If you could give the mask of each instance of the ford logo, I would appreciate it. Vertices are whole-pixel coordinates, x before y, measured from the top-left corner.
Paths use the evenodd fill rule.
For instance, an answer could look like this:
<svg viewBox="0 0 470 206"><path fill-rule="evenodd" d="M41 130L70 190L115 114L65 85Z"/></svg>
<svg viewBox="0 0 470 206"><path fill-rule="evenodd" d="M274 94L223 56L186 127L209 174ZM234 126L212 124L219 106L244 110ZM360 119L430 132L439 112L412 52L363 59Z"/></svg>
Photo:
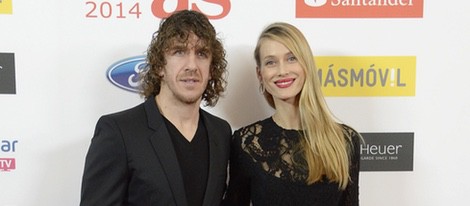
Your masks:
<svg viewBox="0 0 470 206"><path fill-rule="evenodd" d="M127 58L119 61L110 66L107 71L107 77L110 82L116 86L122 89L133 92L139 92L140 84L139 78L139 74L145 69L146 63L146 56L137 56L135 57Z"/></svg>

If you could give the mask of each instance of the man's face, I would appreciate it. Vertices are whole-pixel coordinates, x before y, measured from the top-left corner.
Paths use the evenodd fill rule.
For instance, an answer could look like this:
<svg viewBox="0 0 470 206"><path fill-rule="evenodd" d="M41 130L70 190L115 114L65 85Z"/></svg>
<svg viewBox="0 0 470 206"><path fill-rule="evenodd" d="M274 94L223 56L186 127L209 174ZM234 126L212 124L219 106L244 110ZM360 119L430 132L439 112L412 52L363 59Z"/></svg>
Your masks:
<svg viewBox="0 0 470 206"><path fill-rule="evenodd" d="M195 35L191 34L188 39L187 44L180 42L175 42L174 46L168 49L165 54L166 61L167 63L159 75L163 76L161 86L160 95L164 95L177 103L183 103L187 104L200 103L202 95L205 90L210 78L210 68L212 57L211 53L208 48L203 45L203 42L199 42L199 38Z"/></svg>

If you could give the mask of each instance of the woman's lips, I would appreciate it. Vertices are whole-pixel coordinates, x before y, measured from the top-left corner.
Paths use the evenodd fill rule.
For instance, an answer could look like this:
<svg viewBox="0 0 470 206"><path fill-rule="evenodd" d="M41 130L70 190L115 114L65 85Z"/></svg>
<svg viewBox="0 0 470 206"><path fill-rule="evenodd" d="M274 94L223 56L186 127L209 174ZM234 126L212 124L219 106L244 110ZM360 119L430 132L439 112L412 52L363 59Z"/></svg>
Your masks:
<svg viewBox="0 0 470 206"><path fill-rule="evenodd" d="M293 78L285 78L287 79L282 79L275 81L276 86L280 88L286 88L293 84L293 82L296 80Z"/></svg>

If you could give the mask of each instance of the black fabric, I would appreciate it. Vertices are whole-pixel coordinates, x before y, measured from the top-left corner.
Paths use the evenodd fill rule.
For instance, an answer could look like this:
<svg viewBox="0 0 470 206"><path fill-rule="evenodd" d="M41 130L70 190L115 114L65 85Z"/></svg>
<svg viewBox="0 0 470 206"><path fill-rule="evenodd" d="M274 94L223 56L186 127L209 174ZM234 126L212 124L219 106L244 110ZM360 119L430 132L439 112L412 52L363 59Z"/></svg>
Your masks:
<svg viewBox="0 0 470 206"><path fill-rule="evenodd" d="M340 190L337 183L331 182L325 177L320 181L310 185L306 184L308 173L307 167L294 167L293 162L307 165L302 156L298 154L294 148L300 141L300 131L283 129L276 124L271 117L239 129L233 135L230 164L229 185L223 205L235 205L240 206L249 205L251 201L254 206L295 206L359 206L358 189L360 150L360 138L357 132L344 125L344 132L352 137L351 148L350 180L346 190Z"/></svg>
<svg viewBox="0 0 470 206"><path fill-rule="evenodd" d="M80 206L106 206L110 205L133 206L186 206L187 202L182 174L169 132L155 102L155 97L149 97L145 102L131 109L103 116L98 120L92 140L86 156L83 176L80 202ZM230 147L232 131L228 122L209 113L200 108L199 112L208 132L209 152L209 171L203 206L219 206L226 188L227 166L230 153Z"/></svg>
<svg viewBox="0 0 470 206"><path fill-rule="evenodd" d="M173 143L176 154L182 173L185 190L188 203L188 206L198 206L202 205L207 183L209 160L209 151L207 133L205 126L201 118L199 119L197 131L190 143L171 122L164 118Z"/></svg>

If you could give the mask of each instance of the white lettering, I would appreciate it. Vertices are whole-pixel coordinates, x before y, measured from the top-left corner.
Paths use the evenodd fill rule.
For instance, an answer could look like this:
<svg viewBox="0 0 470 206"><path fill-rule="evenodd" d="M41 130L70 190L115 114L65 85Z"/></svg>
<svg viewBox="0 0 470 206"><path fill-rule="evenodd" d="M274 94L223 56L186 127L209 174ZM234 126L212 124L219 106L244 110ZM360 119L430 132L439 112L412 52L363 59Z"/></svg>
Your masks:
<svg viewBox="0 0 470 206"><path fill-rule="evenodd" d="M130 75L128 79L128 83L130 86L135 88L139 86L140 84L139 78L138 76L142 71L145 67L143 66L147 63L146 62L143 62L136 64L134 68L135 74Z"/></svg>
<svg viewBox="0 0 470 206"><path fill-rule="evenodd" d="M362 159L360 160L373 160L373 156L364 156L360 158Z"/></svg>
<svg viewBox="0 0 470 206"><path fill-rule="evenodd" d="M3 159L1 160L0 161L0 168L7 168L5 169L11 168L12 162L14 162L10 159Z"/></svg>
<svg viewBox="0 0 470 206"><path fill-rule="evenodd" d="M388 159L387 156L376 156L375 159L378 160L387 160Z"/></svg>
<svg viewBox="0 0 470 206"><path fill-rule="evenodd" d="M400 152L398 151L404 146L400 145L373 145L368 144L364 145L361 145L361 154L370 155L396 155Z"/></svg>
<svg viewBox="0 0 470 206"><path fill-rule="evenodd" d="M319 7L325 5L327 2L327 0L304 0L304 3L309 6L314 7Z"/></svg>
<svg viewBox="0 0 470 206"><path fill-rule="evenodd" d="M332 0L331 2L331 6L336 6L334 7L341 6L346 6L344 7L351 6L413 6L413 1L411 0Z"/></svg>

